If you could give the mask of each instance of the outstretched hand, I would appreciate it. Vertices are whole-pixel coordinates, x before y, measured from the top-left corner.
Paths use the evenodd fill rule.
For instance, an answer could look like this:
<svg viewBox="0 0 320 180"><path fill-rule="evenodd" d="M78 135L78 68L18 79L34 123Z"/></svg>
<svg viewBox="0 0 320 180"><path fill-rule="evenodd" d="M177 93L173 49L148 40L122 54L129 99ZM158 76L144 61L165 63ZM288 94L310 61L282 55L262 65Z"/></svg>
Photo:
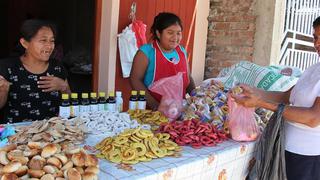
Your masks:
<svg viewBox="0 0 320 180"><path fill-rule="evenodd" d="M232 93L231 92L231 96L237 103L242 105L246 107L256 107L258 106L260 101L261 101L261 98L257 89L248 85L244 84L242 84L238 85L242 88L242 93L237 95Z"/></svg>
<svg viewBox="0 0 320 180"><path fill-rule="evenodd" d="M37 82L38 84L38 88L41 88L43 92L59 91L63 92L66 91L68 87L68 83L64 80L58 77L47 75L49 76L41 76L39 81Z"/></svg>

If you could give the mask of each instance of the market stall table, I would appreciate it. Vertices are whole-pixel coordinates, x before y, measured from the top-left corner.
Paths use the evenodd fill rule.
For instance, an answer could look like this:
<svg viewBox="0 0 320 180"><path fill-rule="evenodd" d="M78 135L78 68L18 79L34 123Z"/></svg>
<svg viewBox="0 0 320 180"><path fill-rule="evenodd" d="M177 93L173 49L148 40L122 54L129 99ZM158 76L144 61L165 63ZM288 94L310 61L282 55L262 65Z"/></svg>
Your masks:
<svg viewBox="0 0 320 180"><path fill-rule="evenodd" d="M108 180L115 180L119 179L123 180L142 179L140 180L153 179L167 180L172 179L195 179L199 180L201 179L205 180L209 179L216 180L221 180L228 179L232 180L245 179L247 172L247 168L252 157L254 149L254 142L237 142L232 140L228 140L214 147L204 147L200 149L194 149L188 146L184 146L181 154L182 156L177 158L173 157L166 157L158 159L154 159L149 162L142 162L132 166L134 170L130 171L120 169L113 163L100 159L99 166L100 164L100 170L99 179Z"/></svg>

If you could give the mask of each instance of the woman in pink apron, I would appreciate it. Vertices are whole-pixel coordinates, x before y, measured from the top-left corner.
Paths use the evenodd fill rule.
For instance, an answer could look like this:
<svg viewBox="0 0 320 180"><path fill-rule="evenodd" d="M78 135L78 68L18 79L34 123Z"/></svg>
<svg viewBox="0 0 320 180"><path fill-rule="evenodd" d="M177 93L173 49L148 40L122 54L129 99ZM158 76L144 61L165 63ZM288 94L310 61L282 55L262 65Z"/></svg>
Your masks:
<svg viewBox="0 0 320 180"><path fill-rule="evenodd" d="M189 70L186 51L180 44L182 37L182 24L180 18L174 14L170 13L159 13L154 19L154 21L151 30L153 41L152 43L143 45L134 57L133 64L130 77L130 81L133 89L146 91L147 104L149 108L156 110L161 99L161 96L148 90L148 88L151 84L159 79L175 75L179 72L183 72L183 80L184 94L193 90L195 86Z"/></svg>

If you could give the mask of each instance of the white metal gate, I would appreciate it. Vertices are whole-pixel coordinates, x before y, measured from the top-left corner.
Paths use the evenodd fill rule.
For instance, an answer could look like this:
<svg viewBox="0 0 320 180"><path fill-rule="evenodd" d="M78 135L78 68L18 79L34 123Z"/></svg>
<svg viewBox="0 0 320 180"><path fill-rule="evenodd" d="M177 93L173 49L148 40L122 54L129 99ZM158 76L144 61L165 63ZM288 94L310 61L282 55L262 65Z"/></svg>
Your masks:
<svg viewBox="0 0 320 180"><path fill-rule="evenodd" d="M315 19L320 15L320 0L286 0L286 10L284 30L281 47L281 51L280 62L279 64L297 67L303 71L310 66L320 61L318 56L313 47L313 29L312 24Z"/></svg>

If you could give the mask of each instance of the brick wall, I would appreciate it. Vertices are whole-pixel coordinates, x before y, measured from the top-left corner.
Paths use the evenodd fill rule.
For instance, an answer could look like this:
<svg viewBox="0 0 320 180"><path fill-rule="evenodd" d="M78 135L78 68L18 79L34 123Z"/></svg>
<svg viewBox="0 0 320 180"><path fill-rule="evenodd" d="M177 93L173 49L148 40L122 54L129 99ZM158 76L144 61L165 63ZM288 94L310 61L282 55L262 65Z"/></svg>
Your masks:
<svg viewBox="0 0 320 180"><path fill-rule="evenodd" d="M254 8L255 0L210 0L210 13L208 18L209 24L206 55L205 79L213 77L216 77L221 69L236 63L240 60L247 60L252 61L254 48L255 22Z"/></svg>

